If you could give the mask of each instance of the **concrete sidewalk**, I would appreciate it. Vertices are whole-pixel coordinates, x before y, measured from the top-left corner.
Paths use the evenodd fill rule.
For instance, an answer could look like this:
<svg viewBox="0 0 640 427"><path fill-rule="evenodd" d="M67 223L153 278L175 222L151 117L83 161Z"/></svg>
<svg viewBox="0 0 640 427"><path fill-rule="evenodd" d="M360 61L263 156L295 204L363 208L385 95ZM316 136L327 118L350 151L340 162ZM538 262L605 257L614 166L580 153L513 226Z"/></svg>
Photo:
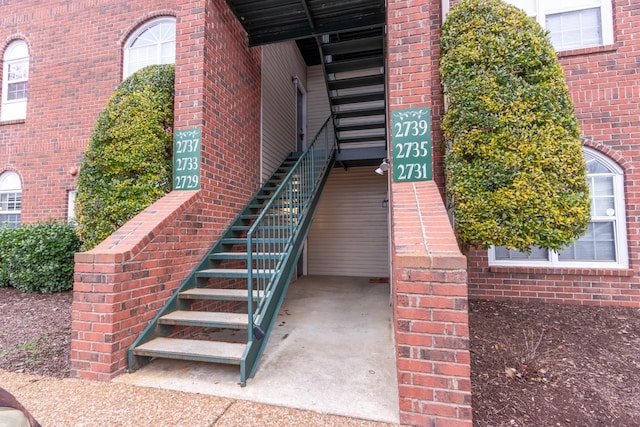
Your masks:
<svg viewBox="0 0 640 427"><path fill-rule="evenodd" d="M102 382L67 378L61 379L0 371L0 386L11 392L44 427L92 427L139 426L170 427L270 426L356 426L379 427L396 425L288 408L213 396L143 387L111 382Z"/></svg>

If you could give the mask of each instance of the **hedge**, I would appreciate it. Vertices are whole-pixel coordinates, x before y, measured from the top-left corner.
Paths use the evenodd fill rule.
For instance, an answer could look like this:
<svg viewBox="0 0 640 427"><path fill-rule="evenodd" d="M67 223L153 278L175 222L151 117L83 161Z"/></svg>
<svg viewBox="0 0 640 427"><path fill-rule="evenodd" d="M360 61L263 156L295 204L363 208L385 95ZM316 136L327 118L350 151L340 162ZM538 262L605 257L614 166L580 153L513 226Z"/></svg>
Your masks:
<svg viewBox="0 0 640 427"><path fill-rule="evenodd" d="M535 245L551 249L560 249L584 234L590 221L590 198L577 121L562 69L551 44L541 26L521 10L498 0L463 0L452 8L442 28L440 70L448 106L442 123L446 141L445 170L447 194L451 202L457 235L461 243L486 247L494 244L512 249L528 250Z"/></svg>
<svg viewBox="0 0 640 427"><path fill-rule="evenodd" d="M139 70L120 84L97 119L79 172L76 197L76 211L77 231L82 243L82 250L90 250L137 214L170 191L172 184L172 164L174 81L174 65L155 65Z"/></svg>
<svg viewBox="0 0 640 427"><path fill-rule="evenodd" d="M69 290L73 288L74 260L74 255L80 248L80 243L74 228L71 224L55 222L44 222L30 225L24 225L18 228L0 227L0 287L10 286L29 293L51 293Z"/></svg>

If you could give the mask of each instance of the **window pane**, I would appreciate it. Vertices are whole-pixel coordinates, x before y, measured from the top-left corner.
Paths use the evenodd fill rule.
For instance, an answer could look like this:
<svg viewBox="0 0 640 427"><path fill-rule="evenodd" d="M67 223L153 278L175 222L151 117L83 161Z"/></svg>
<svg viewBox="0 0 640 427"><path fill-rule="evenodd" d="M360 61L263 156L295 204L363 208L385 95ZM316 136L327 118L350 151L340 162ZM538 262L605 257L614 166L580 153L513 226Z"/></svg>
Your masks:
<svg viewBox="0 0 640 427"><path fill-rule="evenodd" d="M4 214L0 213L0 227L6 227L15 228L19 227L20 223L20 214Z"/></svg>
<svg viewBox="0 0 640 427"><path fill-rule="evenodd" d="M600 7L594 8L548 15L546 17L546 28L550 33L550 38L556 50L563 50L600 45L602 44L602 33L600 11Z"/></svg>
<svg viewBox="0 0 640 427"><path fill-rule="evenodd" d="M503 246L499 247L495 247L495 258L499 260L548 260L548 250L543 248L537 247L533 247L530 254L527 254L526 252L515 250L508 250Z"/></svg>
<svg viewBox="0 0 640 427"><path fill-rule="evenodd" d="M9 101L14 100L27 99L27 82L22 82L20 83L9 83L7 86L7 100Z"/></svg>
<svg viewBox="0 0 640 427"><path fill-rule="evenodd" d="M590 224L589 228L586 234L579 239L575 244L559 253L557 258L561 261L616 261L615 245L614 222L596 222Z"/></svg>
<svg viewBox="0 0 640 427"><path fill-rule="evenodd" d="M15 211L21 209L21 192L4 192L0 194L0 211Z"/></svg>
<svg viewBox="0 0 640 427"><path fill-rule="evenodd" d="M28 60L26 60L14 62L8 64L7 77L9 81L24 80L28 79Z"/></svg>

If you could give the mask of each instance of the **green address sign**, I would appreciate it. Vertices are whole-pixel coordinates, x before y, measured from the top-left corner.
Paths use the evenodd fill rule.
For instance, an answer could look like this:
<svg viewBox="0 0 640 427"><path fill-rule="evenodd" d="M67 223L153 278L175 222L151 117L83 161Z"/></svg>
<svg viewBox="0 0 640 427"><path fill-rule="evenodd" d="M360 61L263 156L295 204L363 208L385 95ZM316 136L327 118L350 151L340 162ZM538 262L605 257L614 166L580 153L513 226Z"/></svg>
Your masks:
<svg viewBox="0 0 640 427"><path fill-rule="evenodd" d="M174 131L174 160L173 165L174 167L173 190L196 190L200 189L200 169L201 147L201 136L200 129L196 128L194 129Z"/></svg>
<svg viewBox="0 0 640 427"><path fill-rule="evenodd" d="M394 182L410 182L428 180L432 180L432 152L430 108L425 107L392 111L392 134L393 176Z"/></svg>

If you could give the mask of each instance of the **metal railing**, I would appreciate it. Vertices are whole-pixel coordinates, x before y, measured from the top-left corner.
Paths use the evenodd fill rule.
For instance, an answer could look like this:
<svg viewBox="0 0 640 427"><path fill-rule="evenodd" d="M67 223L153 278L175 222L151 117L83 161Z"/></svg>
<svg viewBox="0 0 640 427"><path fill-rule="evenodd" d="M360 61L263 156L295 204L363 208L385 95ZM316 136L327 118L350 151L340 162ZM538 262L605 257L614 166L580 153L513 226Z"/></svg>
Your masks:
<svg viewBox="0 0 640 427"><path fill-rule="evenodd" d="M277 188L247 233L248 297L248 314L249 318L248 339L253 340L255 325L260 325L262 317L280 277L283 273L282 268L287 258L293 250L295 240L298 236L300 225L307 214L314 196L334 154L336 141L333 123L328 119L305 152L298 159Z"/></svg>

